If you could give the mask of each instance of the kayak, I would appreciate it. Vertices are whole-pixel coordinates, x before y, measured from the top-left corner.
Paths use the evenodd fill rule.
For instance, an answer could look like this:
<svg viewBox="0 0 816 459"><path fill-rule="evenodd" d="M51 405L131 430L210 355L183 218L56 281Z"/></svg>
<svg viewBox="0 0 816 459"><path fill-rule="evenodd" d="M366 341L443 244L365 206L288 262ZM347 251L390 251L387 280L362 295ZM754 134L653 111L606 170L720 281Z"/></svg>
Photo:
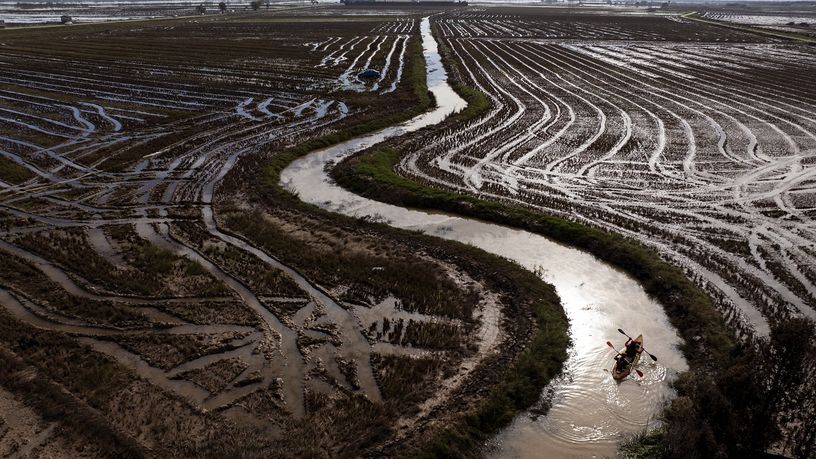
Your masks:
<svg viewBox="0 0 816 459"><path fill-rule="evenodd" d="M631 364L626 367L626 368L619 371L618 364L617 360L612 369L612 375L615 380L621 380L625 378L630 374L632 370L638 363L640 359L641 354L643 351L643 335L638 335L633 341L640 343L640 347L633 360ZM625 346L619 353L625 355L626 350Z"/></svg>

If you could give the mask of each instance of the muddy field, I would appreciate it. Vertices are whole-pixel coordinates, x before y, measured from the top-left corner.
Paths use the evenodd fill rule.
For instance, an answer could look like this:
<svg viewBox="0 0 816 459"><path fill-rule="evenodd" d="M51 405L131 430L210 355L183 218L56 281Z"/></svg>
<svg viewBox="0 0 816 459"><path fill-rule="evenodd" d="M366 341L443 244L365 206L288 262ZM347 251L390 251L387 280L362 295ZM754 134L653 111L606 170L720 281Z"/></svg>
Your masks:
<svg viewBox="0 0 816 459"><path fill-rule="evenodd" d="M812 37L816 37L816 5L803 2L798 4L789 4L777 6L772 3L748 4L704 5L685 5L686 11L696 9L701 18L725 23L730 25L747 26L774 32L785 32Z"/></svg>
<svg viewBox="0 0 816 459"><path fill-rule="evenodd" d="M558 309L558 300L546 284L504 277L516 269L471 250L384 228L375 216L356 220L323 212L279 188L270 168L300 149L351 139L363 125L385 127L428 108L419 21L431 13L433 31L453 81L485 93L490 106L476 118L448 122L390 143L403 157L396 171L428 185L539 210L632 237L655 249L711 294L730 325L745 335L767 335L770 325L798 315L816 318L816 240L811 221L816 211L813 158L816 148L816 55L812 46L663 13L621 9L476 7L435 11L322 7L138 22L1 30L0 44L0 453L25 456L316 456L393 454L432 436L486 398L529 339L533 328L531 296ZM499 456L535 443L522 439L500 446ZM563 447L568 451L590 438L581 436ZM370 79L357 78L364 69L377 70ZM512 413L491 414L507 423Z"/></svg>
<svg viewBox="0 0 816 459"><path fill-rule="evenodd" d="M814 117L816 56L811 46L667 16L599 14L583 15L550 9L492 8L440 16L434 25L457 64L450 66L459 80L487 94L492 108L468 124L429 134L399 148L406 153L397 171L430 184L538 209L633 237L659 250L664 257L681 266L719 301L719 306L732 324L747 333L767 334L769 323L800 314L813 318L816 287L814 218L813 155L816 150L816 121Z"/></svg>
<svg viewBox="0 0 816 459"><path fill-rule="evenodd" d="M367 222L337 221L263 189L263 164L285 148L411 109L416 103L412 75L422 71L417 18L410 14L344 19L326 13L313 16L260 14L150 22L2 31L0 38L0 354L0 452L25 456L188 456L193 455L328 456L365 453L402 442L450 415L443 407L479 400L492 372L509 363L529 329L528 314L502 281L465 257L419 241L405 242ZM381 72L375 79L359 80L356 74L367 67Z"/></svg>
<svg viewBox="0 0 816 459"><path fill-rule="evenodd" d="M249 1L232 1L226 10L222 12L217 2L208 1L196 3L185 1L140 0L131 2L102 1L88 2L73 2L69 1L55 2L34 2L0 1L0 20L5 21L5 25L13 27L39 25L62 25L61 16L70 16L72 24L80 24L129 20L143 20L159 18L170 18L188 16L197 16L227 13L240 13L253 11ZM301 4L276 4L264 5L264 10L273 10L277 12L292 10L311 9ZM204 5L203 13L196 7Z"/></svg>

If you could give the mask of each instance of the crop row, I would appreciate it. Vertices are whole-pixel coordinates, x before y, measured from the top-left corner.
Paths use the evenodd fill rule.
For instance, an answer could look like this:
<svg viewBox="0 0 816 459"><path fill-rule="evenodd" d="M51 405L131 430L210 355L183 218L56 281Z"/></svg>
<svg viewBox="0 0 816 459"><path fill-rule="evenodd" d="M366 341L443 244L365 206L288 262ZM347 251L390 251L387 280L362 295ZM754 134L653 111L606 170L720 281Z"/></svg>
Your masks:
<svg viewBox="0 0 816 459"><path fill-rule="evenodd" d="M774 44L717 45L636 43L606 44L524 42L491 38L457 38L447 40L465 82L485 93L492 103L489 111L464 125L424 136L407 148L398 170L426 182L480 196L520 204L584 222L639 239L687 269L694 279L720 299L720 305L738 325L765 334L769 323L795 315L815 316L816 269L812 220L816 214L816 173L811 156L816 149L816 86L809 76L816 66L815 55L808 47ZM444 32L449 25L442 19L438 25Z"/></svg>

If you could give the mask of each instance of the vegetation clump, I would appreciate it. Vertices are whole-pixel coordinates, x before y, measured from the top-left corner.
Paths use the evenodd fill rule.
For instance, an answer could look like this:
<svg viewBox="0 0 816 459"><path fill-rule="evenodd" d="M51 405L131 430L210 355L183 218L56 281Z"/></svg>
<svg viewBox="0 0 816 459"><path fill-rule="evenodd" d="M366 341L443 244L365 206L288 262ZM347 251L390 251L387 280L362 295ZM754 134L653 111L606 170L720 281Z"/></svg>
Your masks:
<svg viewBox="0 0 816 459"><path fill-rule="evenodd" d="M636 457L658 457L675 458L700 457L720 458L741 457L761 457L767 450L778 450L798 458L810 458L816 451L816 331L812 322L803 318L794 318L772 327L770 338L742 342L717 369L698 367L682 374L674 384L678 395L664 413L665 425L658 430L639 436L624 444L621 450L625 453L637 453Z"/></svg>

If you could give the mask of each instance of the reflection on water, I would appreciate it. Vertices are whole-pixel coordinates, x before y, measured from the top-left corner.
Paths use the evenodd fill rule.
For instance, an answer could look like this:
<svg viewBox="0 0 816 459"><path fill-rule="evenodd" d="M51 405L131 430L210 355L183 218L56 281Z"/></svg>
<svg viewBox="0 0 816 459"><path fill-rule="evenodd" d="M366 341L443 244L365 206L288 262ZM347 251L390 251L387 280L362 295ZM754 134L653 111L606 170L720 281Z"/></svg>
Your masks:
<svg viewBox="0 0 816 459"><path fill-rule="evenodd" d="M489 454L496 457L539 457L543 454L554 457L583 457L613 455L618 441L626 434L638 432L653 422L663 404L672 394L668 384L677 372L688 368L677 347L681 340L670 325L660 305L651 300L636 281L590 255L528 232L453 216L406 209L357 196L331 183L325 171L326 166L383 140L438 123L449 114L464 107L465 103L449 86L426 18L421 23L424 51L428 67L429 87L436 97L438 108L398 126L380 131L309 155L293 163L282 173L281 180L284 186L295 191L303 200L337 212L356 217L374 216L396 227L420 231L447 239L468 243L517 262L524 267L541 273L543 278L555 286L570 320L573 343L564 374L543 393L552 392L552 408L546 416L536 417L529 413L522 414L489 444ZM640 368L645 376L639 381L633 376L619 384L613 380L609 371L614 353L604 344L610 339L619 348L625 338L616 331L620 327L633 335L643 333L645 348L660 358L658 365L644 356Z"/></svg>

